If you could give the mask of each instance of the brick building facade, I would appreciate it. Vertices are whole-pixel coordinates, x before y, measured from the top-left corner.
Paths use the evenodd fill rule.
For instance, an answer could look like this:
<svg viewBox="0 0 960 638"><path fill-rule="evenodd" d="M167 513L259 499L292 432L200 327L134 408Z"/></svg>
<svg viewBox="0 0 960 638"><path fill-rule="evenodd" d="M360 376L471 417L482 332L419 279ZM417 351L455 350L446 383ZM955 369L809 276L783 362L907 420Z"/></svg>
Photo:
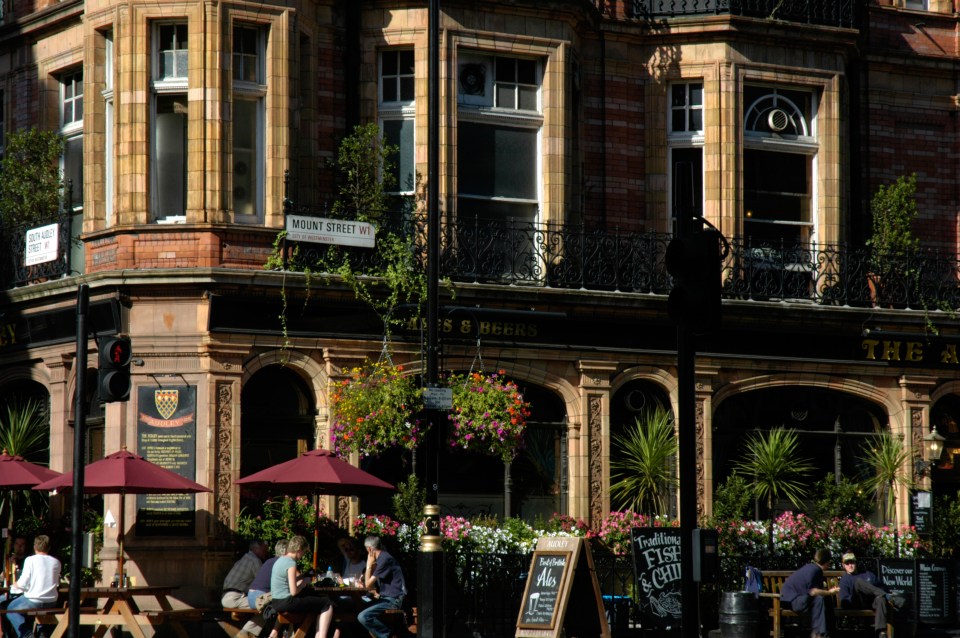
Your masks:
<svg viewBox="0 0 960 638"><path fill-rule="evenodd" d="M782 425L797 429L819 471L859 477L858 452L879 431L902 437L913 460L922 458L922 439L936 426L951 454L960 454L960 384L956 380L956 306L959 40L956 7L945 0L858 0L849 2L603 1L442 2L440 65L440 198L445 227L444 268L457 296L443 289L443 369L467 370L478 357L518 381L534 405L532 439L513 471L515 514L530 518L559 511L597 522L609 509L613 441L647 405L677 406L676 333L667 316L663 252L679 214L700 214L728 237L722 328L697 342L697 436L698 512L706 517L746 433ZM194 523L173 536L138 526L138 507L128 507L126 547L134 574L149 582L181 582L192 603L214 599L231 552L227 537L245 499L232 481L306 448L329 445L329 384L381 350L383 327L338 283L312 287L301 274L263 269L284 224L284 198L321 215L337 196L332 160L339 139L357 123L376 122L398 152L399 194L410 195L427 170L427 8L403 0L188 3L90 0L54 3L4 2L0 33L0 135L29 127L60 130L67 141L62 170L74 185L68 216L78 245L62 250L55 278L14 269L0 297L0 391L50 400L50 465L64 471L72 465L75 368L72 316L78 282L89 283L97 334L129 333L138 359L131 402L100 405L89 382L88 457L143 445L143 413L155 389L183 391L195 413L195 433L185 451L189 475L214 490L191 501ZM861 249L869 233L869 201L878 186L916 172L920 218L915 227L934 273L890 302L869 299ZM450 513L502 512L504 468L488 458L446 456L441 504ZM937 494L952 494L960 485L951 458L918 480ZM419 334L397 334L393 356L415 374L422 370ZM365 466L391 480L402 479L409 460L397 454ZM483 248L467 239L471 225L497 238ZM106 531L105 574L116 557L115 530ZM383 504L326 503L337 515ZM899 522L909 519L906 488L898 500ZM286 329L278 321L282 294L290 312ZM5 244L14 264L20 259L16 242ZM86 377L97 378L93 356Z"/></svg>

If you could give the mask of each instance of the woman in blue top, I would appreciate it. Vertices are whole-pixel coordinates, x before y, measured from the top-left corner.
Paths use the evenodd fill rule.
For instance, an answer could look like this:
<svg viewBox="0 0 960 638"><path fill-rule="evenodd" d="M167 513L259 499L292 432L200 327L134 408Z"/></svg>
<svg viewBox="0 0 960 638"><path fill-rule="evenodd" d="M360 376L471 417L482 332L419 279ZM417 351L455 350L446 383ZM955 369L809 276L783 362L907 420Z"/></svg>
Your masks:
<svg viewBox="0 0 960 638"><path fill-rule="evenodd" d="M310 590L306 581L299 578L297 567L297 561L302 558L307 548L307 542L303 536L294 536L288 543L286 553L277 559L272 568L270 586L272 597L271 605L278 613L293 612L318 613L318 629L315 638L326 638L333 619L333 605L329 599ZM275 621L275 617L266 623L261 633L272 631Z"/></svg>

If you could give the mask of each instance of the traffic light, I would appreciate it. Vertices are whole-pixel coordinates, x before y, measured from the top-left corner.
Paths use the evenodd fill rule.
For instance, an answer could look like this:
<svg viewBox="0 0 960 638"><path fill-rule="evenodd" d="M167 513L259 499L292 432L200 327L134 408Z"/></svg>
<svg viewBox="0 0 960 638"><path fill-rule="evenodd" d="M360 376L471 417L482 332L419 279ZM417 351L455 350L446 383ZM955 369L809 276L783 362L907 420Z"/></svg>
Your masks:
<svg viewBox="0 0 960 638"><path fill-rule="evenodd" d="M98 392L100 400L109 403L129 400L131 381L130 367L132 356L130 339L126 337L111 337L102 341L99 348Z"/></svg>
<svg viewBox="0 0 960 638"><path fill-rule="evenodd" d="M668 314L675 323L688 326L701 333L719 326L721 311L721 280L722 266L720 233L712 229L706 229L684 237L675 237L668 245L666 251L666 266L674 284L668 299Z"/></svg>

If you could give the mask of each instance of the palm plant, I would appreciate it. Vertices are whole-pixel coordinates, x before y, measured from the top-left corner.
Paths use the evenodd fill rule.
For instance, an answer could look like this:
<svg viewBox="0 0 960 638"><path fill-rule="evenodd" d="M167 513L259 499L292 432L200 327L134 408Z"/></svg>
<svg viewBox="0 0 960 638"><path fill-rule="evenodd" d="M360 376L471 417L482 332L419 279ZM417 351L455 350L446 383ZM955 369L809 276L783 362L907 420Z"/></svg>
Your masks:
<svg viewBox="0 0 960 638"><path fill-rule="evenodd" d="M620 457L611 460L611 494L615 509L631 509L637 512L653 515L666 513L666 491L678 482L673 465L679 448L674 430L674 420L671 412L659 406L641 414L632 426L628 427L622 435L614 437L613 447L620 452Z"/></svg>
<svg viewBox="0 0 960 638"><path fill-rule="evenodd" d="M19 399L15 398L6 402L0 415L0 448L4 449L11 455L19 455L30 461L45 461L43 455L48 449L49 417L47 405L37 398ZM0 511L7 510L6 527L12 530L14 521L14 512L36 512L38 504L44 501L45 497L39 493L28 490L18 491L0 492Z"/></svg>
<svg viewBox="0 0 960 638"><path fill-rule="evenodd" d="M897 485L909 486L911 482L910 477L905 473L901 471L909 459L909 454L900 438L894 437L889 432L885 432L875 439L876 443L867 448L862 460L874 469L874 474L865 481L866 487L876 495L878 505L881 509L884 525L891 519L895 518L896 490Z"/></svg>
<svg viewBox="0 0 960 638"><path fill-rule="evenodd" d="M809 460L798 457L798 439L795 431L779 427L765 432L754 433L746 442L746 458L734 464L734 471L741 475L747 482L755 502L756 515L759 520L759 503L761 499L765 500L768 513L772 511L774 502L785 497L795 506L799 508L807 493L805 478L814 468Z"/></svg>

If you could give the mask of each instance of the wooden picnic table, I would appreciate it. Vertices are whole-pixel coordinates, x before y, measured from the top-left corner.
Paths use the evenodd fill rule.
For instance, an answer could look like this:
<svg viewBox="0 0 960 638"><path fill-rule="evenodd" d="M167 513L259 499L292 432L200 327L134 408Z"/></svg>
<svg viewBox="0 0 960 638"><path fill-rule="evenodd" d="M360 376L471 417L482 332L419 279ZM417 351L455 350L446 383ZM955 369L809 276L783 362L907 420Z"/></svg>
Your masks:
<svg viewBox="0 0 960 638"><path fill-rule="evenodd" d="M103 638L108 628L114 626L122 627L136 638L146 638L143 626L158 626L168 622L179 638L188 638L187 632L176 616L176 612L172 608L169 597L177 588L172 586L147 586L108 587L82 587L80 591L81 601L98 601L97 607L96 611L82 609L79 615L80 625L95 625L94 638ZM69 611L67 607L48 610L57 617L57 626L50 638L61 638L69 629ZM137 602L136 598L149 599L159 605L159 610L142 610ZM62 588L60 592L69 592L69 588ZM98 602L103 601L102 607Z"/></svg>

